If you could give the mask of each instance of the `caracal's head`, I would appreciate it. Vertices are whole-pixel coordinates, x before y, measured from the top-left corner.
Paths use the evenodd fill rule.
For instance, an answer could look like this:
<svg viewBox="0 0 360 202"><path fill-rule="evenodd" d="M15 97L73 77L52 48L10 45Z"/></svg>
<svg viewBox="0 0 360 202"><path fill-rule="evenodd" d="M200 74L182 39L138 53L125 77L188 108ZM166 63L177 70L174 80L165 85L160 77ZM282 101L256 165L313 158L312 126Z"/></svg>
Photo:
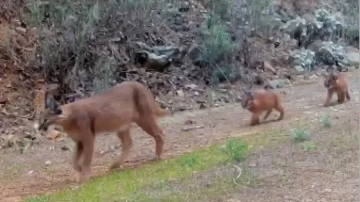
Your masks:
<svg viewBox="0 0 360 202"><path fill-rule="evenodd" d="M243 109L247 109L250 108L254 99L254 95L253 94L251 91L245 91L242 95L240 99L241 105Z"/></svg>
<svg viewBox="0 0 360 202"><path fill-rule="evenodd" d="M45 105L44 111L41 114L41 116L39 122L38 130L41 131L47 131L48 127L52 124L53 124L53 120L57 119L62 113L62 111L59 104L55 101L51 92L47 92L45 95L45 101L44 99Z"/></svg>
<svg viewBox="0 0 360 202"><path fill-rule="evenodd" d="M324 80L324 86L328 89L329 89L333 88L334 84L335 86L337 81L337 76L336 72L332 71L331 72L323 74Z"/></svg>

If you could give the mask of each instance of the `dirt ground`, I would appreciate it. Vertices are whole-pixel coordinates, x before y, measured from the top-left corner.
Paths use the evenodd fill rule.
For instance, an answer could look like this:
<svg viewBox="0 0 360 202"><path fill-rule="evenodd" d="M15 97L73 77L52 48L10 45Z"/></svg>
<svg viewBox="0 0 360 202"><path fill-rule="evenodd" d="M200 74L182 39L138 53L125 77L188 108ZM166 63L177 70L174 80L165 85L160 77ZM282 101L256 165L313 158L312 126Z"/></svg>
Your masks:
<svg viewBox="0 0 360 202"><path fill-rule="evenodd" d="M358 128L359 116L359 96L358 87L360 82L357 76L358 70L349 73L352 100L345 104L326 108L322 107L326 94L321 78L316 82L304 85L294 85L280 90L283 96L285 112L285 120L278 122L265 123L255 127L248 127L250 113L242 109L239 104L231 104L221 107L195 111L188 111L176 114L160 121L166 135L164 158L168 158L206 146L231 136L243 136L272 129L289 130L293 124L299 121L308 124L318 124L321 115L326 114L333 119L338 120L334 128L342 126L346 123ZM47 141L22 154L9 150L4 150L0 159L0 198L9 198L26 196L55 191L73 185L72 169L70 165L71 151L62 151L61 147L65 144ZM269 194L276 201L353 201L350 197L346 198L348 189L357 190L358 184L358 172L353 170L344 177L334 177L334 172L339 166L335 166L324 172L316 167L316 163L326 166L326 164L321 164L325 155L312 155L307 158L314 163L315 168L306 168L310 165L293 164L292 171L294 177L290 177L294 183L279 183L278 175L274 174L269 176L266 186L248 191L237 193L222 201L268 201ZM92 166L92 177L106 174L108 167L120 150L112 148L120 144L114 135L98 137L95 156ZM152 139L138 128L133 129L134 148L125 167L136 167L154 157L154 143ZM331 155L333 164L356 167L358 152L348 153L349 159L345 155ZM326 196L318 198L309 196L309 200L305 197L295 198L301 195L306 196L309 190L317 189L319 181L328 186L318 191ZM280 151L275 151L270 155L263 154L258 156L257 165L269 166L267 158L278 153L284 155L284 151L279 147ZM186 120L192 120L196 126L205 126L202 128L189 131L183 131ZM274 112L268 119L274 119L279 115ZM293 161L299 158L304 158L304 155L295 155ZM344 163L344 158L350 160ZM45 161L51 165L46 165ZM333 194L323 194L328 192Z"/></svg>
<svg viewBox="0 0 360 202"><path fill-rule="evenodd" d="M359 200L359 182L358 178L359 174L359 141L358 136L359 132L358 120L353 117L346 117L333 121L334 126L342 126L337 128L325 129L317 123L317 130L311 130L312 140L317 148L311 151L306 151L302 148L302 144L290 145L292 144L285 144L275 149L267 150L258 152L250 156L248 162L251 170L260 182L259 185L249 186L235 193L231 193L217 201L236 202L263 202L267 201L286 202L290 201L297 202L334 202L341 201L354 202Z"/></svg>

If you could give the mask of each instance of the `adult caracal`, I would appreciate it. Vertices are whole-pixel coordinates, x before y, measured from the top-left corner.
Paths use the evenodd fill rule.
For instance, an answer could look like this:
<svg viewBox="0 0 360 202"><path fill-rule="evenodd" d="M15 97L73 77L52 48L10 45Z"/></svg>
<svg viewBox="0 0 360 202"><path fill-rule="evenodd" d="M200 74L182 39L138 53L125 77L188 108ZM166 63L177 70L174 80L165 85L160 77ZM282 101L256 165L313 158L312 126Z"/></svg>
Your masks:
<svg viewBox="0 0 360 202"><path fill-rule="evenodd" d="M69 137L75 141L76 145L76 150L73 157L73 167L77 173L76 181L81 183L85 181L89 178L94 149L95 138L96 134L116 132L122 144L121 154L115 162L111 165L111 169L116 168L123 164L128 156L132 145L132 139L130 136L130 128L132 123L135 123L155 139L156 147L155 151L157 160L161 159L164 144L162 130L157 123L156 118L165 116L168 112L158 106L150 90L138 82L123 82L94 96L60 106L55 104L54 100L50 95L46 97L46 109L43 114L43 122L39 125L39 130L47 130L48 126L54 124L62 127Z"/></svg>

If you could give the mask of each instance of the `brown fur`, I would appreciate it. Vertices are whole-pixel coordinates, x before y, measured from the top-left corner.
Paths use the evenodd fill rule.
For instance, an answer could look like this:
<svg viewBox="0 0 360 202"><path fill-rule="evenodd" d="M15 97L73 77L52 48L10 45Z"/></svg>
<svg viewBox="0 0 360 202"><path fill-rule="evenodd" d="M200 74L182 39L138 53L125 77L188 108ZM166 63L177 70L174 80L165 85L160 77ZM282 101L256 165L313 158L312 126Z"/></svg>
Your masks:
<svg viewBox="0 0 360 202"><path fill-rule="evenodd" d="M141 84L137 82L123 82L94 96L57 107L50 107L44 117L44 121L39 128L41 130L46 130L48 126L52 124L62 126L63 130L76 142L76 151L73 158L73 166L78 175L77 182L83 182L88 179L93 156L95 137L96 134L116 132L122 144L122 152L118 159L114 162L110 168L117 168L124 163L129 154L132 144L132 140L130 136L130 127L134 122L155 139L156 147L156 159L160 160L164 145L163 138L163 133L156 120L157 117L162 117L168 114L167 110L160 108L156 103L151 91Z"/></svg>
<svg viewBox="0 0 360 202"><path fill-rule="evenodd" d="M324 85L327 89L327 97L324 104L324 108L330 105L330 101L334 93L336 93L338 98L338 103L342 104L343 103L345 102L345 97L349 102L350 98L351 100L348 87L348 80L345 74L341 72L332 72L324 75L325 79L324 81Z"/></svg>
<svg viewBox="0 0 360 202"><path fill-rule="evenodd" d="M272 91L263 89L259 89L254 92L246 92L242 97L241 102L242 106L244 109L248 109L252 114L250 125L252 126L255 125L260 124L260 118L259 118L262 112L267 111L266 116L265 114L264 120L268 118L268 117L274 108L276 110L281 113L278 119L279 120L283 119L284 115L284 110L282 106L280 96L276 93Z"/></svg>

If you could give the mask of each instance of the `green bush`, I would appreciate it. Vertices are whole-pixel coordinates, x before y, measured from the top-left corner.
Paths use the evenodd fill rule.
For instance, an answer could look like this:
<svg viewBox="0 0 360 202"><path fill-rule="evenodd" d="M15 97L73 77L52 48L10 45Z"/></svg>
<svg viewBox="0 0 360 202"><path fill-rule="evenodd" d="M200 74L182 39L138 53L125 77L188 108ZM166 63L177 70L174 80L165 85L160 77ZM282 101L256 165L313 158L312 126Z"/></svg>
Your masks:
<svg viewBox="0 0 360 202"><path fill-rule="evenodd" d="M327 115L322 115L320 121L321 125L326 128L328 128L332 126L332 123L330 118L329 115L325 114Z"/></svg>
<svg viewBox="0 0 360 202"><path fill-rule="evenodd" d="M212 17L210 17L209 21L211 21L211 25L205 29L203 33L205 35L201 59L211 64L215 64L226 58L226 56L231 56L234 52L236 49L236 45L231 39L230 35L227 31L226 27L222 23L210 18L216 18L216 16Z"/></svg>
<svg viewBox="0 0 360 202"><path fill-rule="evenodd" d="M295 129L291 129L290 134L290 136L293 142L302 142L308 140L310 140L310 134L307 129L301 128L293 128Z"/></svg>
<svg viewBox="0 0 360 202"><path fill-rule="evenodd" d="M222 148L222 150L228 157L227 161L233 161L238 162L243 160L246 158L248 150L248 143L243 141L240 139L234 139L232 138L227 140L224 148Z"/></svg>

